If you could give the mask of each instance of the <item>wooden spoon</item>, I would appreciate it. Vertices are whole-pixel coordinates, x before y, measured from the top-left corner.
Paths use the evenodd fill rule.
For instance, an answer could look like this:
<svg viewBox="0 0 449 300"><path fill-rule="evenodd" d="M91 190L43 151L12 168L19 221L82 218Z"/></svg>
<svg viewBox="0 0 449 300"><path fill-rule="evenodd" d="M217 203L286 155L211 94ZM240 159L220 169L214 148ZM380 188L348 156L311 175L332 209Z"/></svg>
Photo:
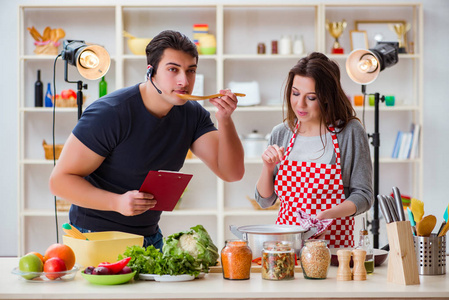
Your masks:
<svg viewBox="0 0 449 300"><path fill-rule="evenodd" d="M420 236L430 236L435 226L437 221L435 216L433 215L426 215L417 225L417 235Z"/></svg>
<svg viewBox="0 0 449 300"><path fill-rule="evenodd" d="M222 94L216 94L204 96L198 96L187 94L177 94L178 97L185 100L192 100L196 101L201 100L205 100L218 97L225 96ZM238 93L234 93L236 96L241 97L245 97L246 95L247 94Z"/></svg>

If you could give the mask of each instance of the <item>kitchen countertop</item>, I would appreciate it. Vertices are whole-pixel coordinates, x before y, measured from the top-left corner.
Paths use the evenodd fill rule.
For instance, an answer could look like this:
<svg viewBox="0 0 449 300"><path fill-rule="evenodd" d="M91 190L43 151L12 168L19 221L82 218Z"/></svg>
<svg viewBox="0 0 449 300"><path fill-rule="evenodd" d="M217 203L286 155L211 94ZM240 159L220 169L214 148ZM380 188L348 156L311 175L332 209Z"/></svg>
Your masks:
<svg viewBox="0 0 449 300"><path fill-rule="evenodd" d="M387 268L386 264L376 268L374 274L368 275L366 281L336 281L337 267L331 267L328 278L324 280L305 280L302 273L295 273L295 280L285 281L273 281L263 280L260 273L252 273L250 280L236 281L224 280L221 273L209 273L204 278L185 282L174 282L132 281L126 284L110 286L92 284L87 281L78 273L74 280L66 282L28 282L10 272L18 265L18 258L0 258L0 299L211 299L289 299L312 298L317 299L342 298L361 299L372 298L383 299L402 298L425 299L434 298L449 299L449 275L425 276L420 276L420 284L407 286L387 282Z"/></svg>

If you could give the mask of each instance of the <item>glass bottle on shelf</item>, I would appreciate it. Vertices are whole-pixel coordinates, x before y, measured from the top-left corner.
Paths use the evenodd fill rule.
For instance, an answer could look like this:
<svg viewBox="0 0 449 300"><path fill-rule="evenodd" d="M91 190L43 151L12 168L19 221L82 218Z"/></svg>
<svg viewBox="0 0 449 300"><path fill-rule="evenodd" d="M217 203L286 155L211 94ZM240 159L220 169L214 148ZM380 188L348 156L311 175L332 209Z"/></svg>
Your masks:
<svg viewBox="0 0 449 300"><path fill-rule="evenodd" d="M105 78L104 75L99 83L99 96L100 98L107 94L107 81L106 83Z"/></svg>
<svg viewBox="0 0 449 300"><path fill-rule="evenodd" d="M41 80L41 69L37 70L37 79L35 83L35 107L42 107L43 105L43 84Z"/></svg>
<svg viewBox="0 0 449 300"><path fill-rule="evenodd" d="M304 49L304 43L302 35L298 36L300 37L296 36L293 45L293 53L296 54L303 54L305 52Z"/></svg>
<svg viewBox="0 0 449 300"><path fill-rule="evenodd" d="M45 107L52 107L53 105L52 99L51 84L49 83L48 82L47 89L45 97Z"/></svg>
<svg viewBox="0 0 449 300"><path fill-rule="evenodd" d="M365 263L365 267L367 274L370 274L374 272L374 268L375 264L374 259L374 250L372 246L371 245L365 223L365 218L363 218L363 228L360 232L359 237L359 242L356 248L357 249L361 249L366 251Z"/></svg>

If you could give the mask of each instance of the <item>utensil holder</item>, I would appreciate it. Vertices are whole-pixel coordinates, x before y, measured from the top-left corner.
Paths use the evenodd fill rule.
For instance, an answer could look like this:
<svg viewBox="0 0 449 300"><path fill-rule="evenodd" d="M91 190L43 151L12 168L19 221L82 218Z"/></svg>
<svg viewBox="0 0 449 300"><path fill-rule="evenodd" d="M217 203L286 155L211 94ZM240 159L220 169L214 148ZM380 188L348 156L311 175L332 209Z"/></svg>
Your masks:
<svg viewBox="0 0 449 300"><path fill-rule="evenodd" d="M446 236L439 237L435 234L431 234L431 237L418 236L414 236L414 242L416 257L418 264L418 271L420 275L442 275L446 273Z"/></svg>
<svg viewBox="0 0 449 300"><path fill-rule="evenodd" d="M388 264L387 281L404 285L414 285L420 283L419 278L418 268L410 222L408 221L396 221L398 222L393 222L386 225L388 238L390 249L388 257Z"/></svg>

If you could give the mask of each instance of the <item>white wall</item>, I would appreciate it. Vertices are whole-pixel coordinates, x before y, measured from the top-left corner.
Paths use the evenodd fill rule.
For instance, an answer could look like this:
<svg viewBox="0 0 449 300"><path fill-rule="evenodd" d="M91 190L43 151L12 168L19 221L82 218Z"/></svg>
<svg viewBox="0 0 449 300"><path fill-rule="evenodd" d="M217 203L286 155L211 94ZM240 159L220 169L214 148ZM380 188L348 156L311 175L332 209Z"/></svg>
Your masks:
<svg viewBox="0 0 449 300"><path fill-rule="evenodd" d="M446 160L445 154L449 148L449 140L447 116L449 111L449 101L443 91L447 92L448 76L445 68L449 68L449 60L447 54L449 50L449 40L447 36L449 25L449 1L443 0L422 0L424 7L424 53L426 57L424 61L424 128L425 132L424 145L424 198L426 214L434 214L440 221L442 216L444 207L448 204L447 189L448 180L447 175L449 164ZM62 1L34 0L12 1L0 0L0 16L2 32L2 46L0 50L0 54L3 59L0 66L0 90L2 91L0 115L0 157L1 161L0 174L0 256L17 256L17 214L18 142L17 109L18 47L18 4L29 5L48 4L59 5ZM102 0L95 0L99 4L148 4L150 1ZM81 5L86 4L91 4L92 0L87 1L81 0L77 1L67 0L63 4ZM346 3L377 2L373 0L344 1L329 0L324 2ZM247 0L246 3L279 3L274 0ZM289 0L284 0L283 3L310 3L315 1ZM218 0L207 3L240 3L241 1ZM204 3L207 1L191 1L197 3ZM392 2L407 2L405 1L388 1ZM166 3L176 2L170 0Z"/></svg>

